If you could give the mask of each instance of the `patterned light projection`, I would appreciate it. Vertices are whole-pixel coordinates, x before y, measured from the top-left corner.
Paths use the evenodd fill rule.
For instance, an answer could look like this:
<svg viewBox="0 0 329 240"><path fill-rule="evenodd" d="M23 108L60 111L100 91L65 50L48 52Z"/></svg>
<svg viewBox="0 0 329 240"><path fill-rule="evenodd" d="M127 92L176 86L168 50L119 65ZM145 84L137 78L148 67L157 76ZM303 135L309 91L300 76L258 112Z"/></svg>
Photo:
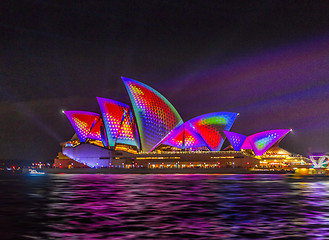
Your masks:
<svg viewBox="0 0 329 240"><path fill-rule="evenodd" d="M103 116L105 128L106 129L108 144L110 147L114 147L116 143L121 143L130 145L137 146L136 141L134 134L134 127L133 120L131 116L129 106L120 102L114 100L103 98L98 97L97 99Z"/></svg>
<svg viewBox="0 0 329 240"><path fill-rule="evenodd" d="M104 124L99 114L91 112L81 111L66 111L64 112L70 121L77 134L81 142L85 142L88 139L102 141L104 146L115 147L116 143L132 145L146 152L151 151L161 144L168 145L182 149L194 149L198 147L206 147L213 151L220 151L226 136L227 136L235 151L242 149L252 149L257 156L262 155L272 146L279 141L292 130L288 129L282 129L266 131L247 136L229 131L231 128L238 114L230 112L216 112L202 115L194 118L184 123L176 110L167 99L154 89L138 81L122 77L132 103L137 123L137 127L134 121L133 114L128 105L112 100L104 98L97 98L104 120Z"/></svg>
<svg viewBox="0 0 329 240"><path fill-rule="evenodd" d="M309 156L311 161L313 164L313 168L322 168L327 164L329 164L329 157L326 155L322 155L318 156L317 155L313 156Z"/></svg>
<svg viewBox="0 0 329 240"><path fill-rule="evenodd" d="M133 108L135 115L139 132L139 136L142 149L145 153L151 151L154 146L158 143L172 130L183 123L182 119L176 110L170 102L158 92L152 88L140 82L128 78L122 77L132 103Z"/></svg>
<svg viewBox="0 0 329 240"><path fill-rule="evenodd" d="M280 129L276 130L270 130L254 134L248 137L254 151L255 155L259 156L264 154L267 150L277 142L281 140L281 139L291 131L291 129Z"/></svg>
<svg viewBox="0 0 329 240"><path fill-rule="evenodd" d="M241 149L241 147L245 141L247 137L247 136L238 133L226 131L223 131L226 136L231 144L235 151L240 151Z"/></svg>
<svg viewBox="0 0 329 240"><path fill-rule="evenodd" d="M102 139L100 129L103 124L99 114L91 112L81 111L65 111L64 113L68 118L77 134L78 137L81 142L85 142L87 138L102 141Z"/></svg>
<svg viewBox="0 0 329 240"><path fill-rule="evenodd" d="M102 142L104 146L105 147L109 147L107 136L104 124L103 126L101 126L100 130Z"/></svg>
<svg viewBox="0 0 329 240"><path fill-rule="evenodd" d="M96 140L102 141L101 132L101 127L103 126L103 122L101 118L99 116L94 122L89 133L87 137L88 138Z"/></svg>
<svg viewBox="0 0 329 240"><path fill-rule="evenodd" d="M172 130L165 138L153 147L154 148L150 150L152 151L155 148L161 144L163 144L183 149L184 139L184 125L185 124L181 125Z"/></svg>
<svg viewBox="0 0 329 240"><path fill-rule="evenodd" d="M248 136L243 143L241 147L241 149L248 149L252 150L253 148L251 144L249 136Z"/></svg>
<svg viewBox="0 0 329 240"><path fill-rule="evenodd" d="M185 128L184 143L184 147L185 149L190 148L195 148L204 146L208 146L207 144L202 137L193 130L192 126L187 126L190 124L189 122L185 124L187 125Z"/></svg>
<svg viewBox="0 0 329 240"><path fill-rule="evenodd" d="M160 142L155 146L152 150L161 144L163 144L183 149L194 148L198 147L207 146L202 137L194 131L191 125L187 122L179 126L174 129Z"/></svg>
<svg viewBox="0 0 329 240"><path fill-rule="evenodd" d="M212 151L219 151L221 148L225 139L225 135L224 135L223 131L229 131L231 128L238 114L230 112L215 112L213 113L205 114L194 118L188 121L191 125L194 131L200 135L204 140L208 148Z"/></svg>

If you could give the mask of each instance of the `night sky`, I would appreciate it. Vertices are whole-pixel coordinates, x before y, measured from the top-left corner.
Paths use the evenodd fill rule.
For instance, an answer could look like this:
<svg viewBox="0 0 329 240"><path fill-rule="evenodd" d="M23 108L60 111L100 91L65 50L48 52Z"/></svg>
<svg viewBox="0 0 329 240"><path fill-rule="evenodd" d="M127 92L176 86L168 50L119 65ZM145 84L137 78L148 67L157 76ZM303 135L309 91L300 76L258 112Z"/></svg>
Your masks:
<svg viewBox="0 0 329 240"><path fill-rule="evenodd" d="M132 1L110 1L86 0L82 1L34 0L18 1L1 1L0 10L0 159L21 159L43 161L54 159L60 149L59 143L70 139L75 132L61 110L82 110L100 112L96 97L109 98L131 104L120 76L133 78L151 86L164 95L177 109L184 121L199 115L216 111L231 111L240 113L231 130L247 135L266 130L280 128L293 128L292 132L281 142L281 146L291 152L305 155L309 152L329 152L329 1L166 1L154 0Z"/></svg>

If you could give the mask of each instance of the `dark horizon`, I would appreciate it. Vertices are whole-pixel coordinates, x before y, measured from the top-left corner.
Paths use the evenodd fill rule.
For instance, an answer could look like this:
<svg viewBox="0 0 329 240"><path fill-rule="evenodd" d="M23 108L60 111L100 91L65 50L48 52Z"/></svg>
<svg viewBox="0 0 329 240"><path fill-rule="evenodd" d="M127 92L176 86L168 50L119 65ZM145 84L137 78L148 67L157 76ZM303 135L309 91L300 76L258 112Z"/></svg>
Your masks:
<svg viewBox="0 0 329 240"><path fill-rule="evenodd" d="M209 112L228 111L240 113L231 130L246 135L270 129L285 128L294 129L282 140L281 147L293 153L329 152L329 75L328 71L329 61L329 7L326 1L311 2L307 1L292 2L280 1L217 2L209 1L86 1L80 2L24 0L4 2L0 7L2 15L0 22L1 35L0 40L0 65L1 91L0 98L1 132L0 159L20 159L43 161L54 159L60 149L59 143L70 139L75 132L61 110L82 110L100 112L96 97L104 97L131 104L120 76L132 78L147 84L161 93L174 105L184 121Z"/></svg>

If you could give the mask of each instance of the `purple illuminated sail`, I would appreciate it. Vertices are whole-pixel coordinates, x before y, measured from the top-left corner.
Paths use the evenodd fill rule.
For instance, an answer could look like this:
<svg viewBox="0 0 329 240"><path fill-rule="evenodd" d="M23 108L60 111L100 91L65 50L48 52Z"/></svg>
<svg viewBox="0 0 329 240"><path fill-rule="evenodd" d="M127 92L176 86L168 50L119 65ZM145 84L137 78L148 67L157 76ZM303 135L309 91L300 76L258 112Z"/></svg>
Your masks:
<svg viewBox="0 0 329 240"><path fill-rule="evenodd" d="M225 134L235 151L240 151L242 146L245 141L247 137L247 136L237 133L234 132L224 131Z"/></svg>
<svg viewBox="0 0 329 240"><path fill-rule="evenodd" d="M270 130L254 134L248 137L255 154L255 155L259 156L264 154L268 149L276 143L278 142L284 137L292 130L290 129L279 129L275 130Z"/></svg>

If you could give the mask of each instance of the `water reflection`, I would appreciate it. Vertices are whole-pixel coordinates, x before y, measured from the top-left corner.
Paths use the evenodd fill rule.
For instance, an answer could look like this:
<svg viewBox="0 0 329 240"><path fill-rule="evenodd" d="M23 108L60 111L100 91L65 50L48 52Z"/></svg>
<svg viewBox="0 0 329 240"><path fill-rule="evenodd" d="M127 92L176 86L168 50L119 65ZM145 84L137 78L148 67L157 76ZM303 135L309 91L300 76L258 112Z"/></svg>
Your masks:
<svg viewBox="0 0 329 240"><path fill-rule="evenodd" d="M8 226L1 231L4 238L51 239L189 239L197 238L206 239L329 239L329 182L295 183L287 183L282 175L50 175L37 177L15 176L0 179L0 186L4 193L0 203L0 224Z"/></svg>

